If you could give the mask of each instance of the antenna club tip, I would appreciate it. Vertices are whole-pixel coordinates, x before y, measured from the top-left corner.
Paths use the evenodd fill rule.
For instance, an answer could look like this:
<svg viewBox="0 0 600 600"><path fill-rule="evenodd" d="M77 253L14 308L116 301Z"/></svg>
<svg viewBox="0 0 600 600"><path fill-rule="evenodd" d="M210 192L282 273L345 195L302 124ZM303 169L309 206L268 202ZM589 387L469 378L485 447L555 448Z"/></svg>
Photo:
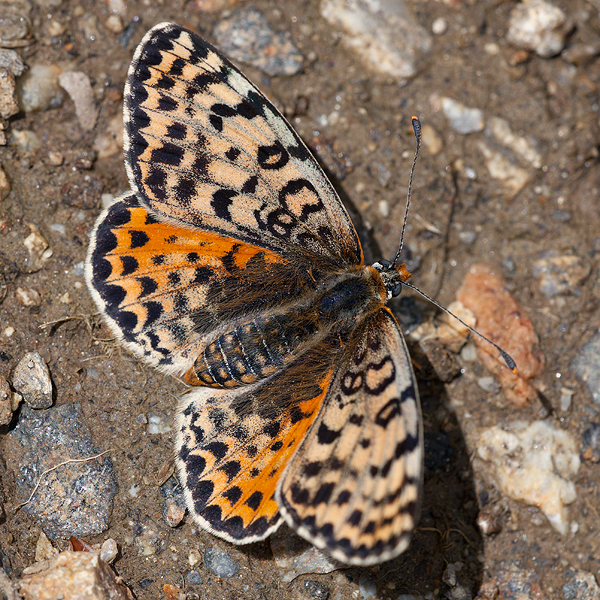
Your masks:
<svg viewBox="0 0 600 600"><path fill-rule="evenodd" d="M513 374L517 374L517 366L513 358L509 355L505 351L501 350L501 355L506 365Z"/></svg>
<svg viewBox="0 0 600 600"><path fill-rule="evenodd" d="M412 124L413 130L418 142L420 142L421 132L421 123L417 116L413 116L412 119Z"/></svg>

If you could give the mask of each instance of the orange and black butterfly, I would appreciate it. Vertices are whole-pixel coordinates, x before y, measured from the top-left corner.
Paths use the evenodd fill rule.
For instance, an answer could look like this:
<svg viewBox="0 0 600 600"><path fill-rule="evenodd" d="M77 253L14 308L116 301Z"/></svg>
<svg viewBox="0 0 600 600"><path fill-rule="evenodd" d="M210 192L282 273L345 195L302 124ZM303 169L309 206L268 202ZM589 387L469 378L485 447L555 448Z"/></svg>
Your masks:
<svg viewBox="0 0 600 600"><path fill-rule="evenodd" d="M345 563L368 566L393 558L406 549L417 518L423 467L423 441L418 394L409 354L397 321L385 304L399 292L409 273L386 260L366 266L357 234L341 201L308 149L284 118L249 80L211 45L190 30L163 23L149 31L135 53L125 88L125 163L132 189L100 215L91 237L86 276L92 295L116 336L137 355L164 372L180 376L194 388L182 398L177 427L176 458L189 509L201 527L237 545L264 539L285 521L300 535Z"/></svg>

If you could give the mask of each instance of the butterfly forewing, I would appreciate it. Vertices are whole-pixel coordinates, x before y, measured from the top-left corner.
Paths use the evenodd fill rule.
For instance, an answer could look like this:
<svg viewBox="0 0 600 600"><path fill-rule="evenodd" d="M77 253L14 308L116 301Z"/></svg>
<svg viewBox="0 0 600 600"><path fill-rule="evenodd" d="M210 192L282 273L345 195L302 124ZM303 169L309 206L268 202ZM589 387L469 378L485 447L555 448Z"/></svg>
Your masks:
<svg viewBox="0 0 600 600"><path fill-rule="evenodd" d="M387 308L382 308L359 326L335 374L321 411L282 477L276 496L281 511L289 525L314 544L329 551L335 558L351 564L368 565L390 559L402 552L407 546L417 518L422 472L422 438L419 400L408 351L396 321Z"/></svg>
<svg viewBox="0 0 600 600"><path fill-rule="evenodd" d="M247 314L260 308L262 312L314 289L314 282L307 270L298 269L298 265L265 248L241 243L208 230L177 227L153 217L132 192L117 200L100 217L90 243L86 274L89 286L97 303L105 315L113 331L130 349L153 365L178 375L187 370L206 346L220 331L230 329ZM245 299L242 306L233 300L241 296ZM271 286L264 286L265 278L272 282Z"/></svg>
<svg viewBox="0 0 600 600"><path fill-rule="evenodd" d="M348 215L328 180L301 140L271 103L230 63L202 38L183 28L173 25L159 25L147 34L137 50L130 69L125 94L125 148L126 164L132 186L152 210L185 225L210 229L247 242L259 244L291 256L297 246L326 257L334 256L343 264L358 264L361 260L360 244Z"/></svg>

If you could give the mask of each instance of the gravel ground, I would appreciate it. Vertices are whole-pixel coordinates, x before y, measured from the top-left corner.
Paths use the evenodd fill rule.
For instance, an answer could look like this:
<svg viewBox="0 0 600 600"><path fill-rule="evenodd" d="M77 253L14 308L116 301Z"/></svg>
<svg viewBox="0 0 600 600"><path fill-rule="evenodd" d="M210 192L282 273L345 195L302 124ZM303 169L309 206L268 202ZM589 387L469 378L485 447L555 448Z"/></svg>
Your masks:
<svg viewBox="0 0 600 600"><path fill-rule="evenodd" d="M352 49L336 2L255 1L251 6L231 0L184 2L2 2L0 38L6 51L0 58L0 110L6 143L0 149L0 375L13 385L14 370L27 353L37 353L50 370L54 407L77 403L75 428L92 441L54 447L56 461L82 457L79 447L109 454L94 466L111 465L119 491L107 483L105 502L115 504L105 532L79 536L92 545L114 539L120 549L113 566L139 600L165 597L164 584L178 586L193 598L375 598L395 600L413 598L592 598L600 569L600 340L600 229L599 164L600 6L594 2L564 0L559 15L550 10L552 37L521 39L519 26L543 18L515 12L520 3L485 0L411 1L400 18L391 2L392 17L365 19ZM320 575L276 561L281 543L234 547L203 532L180 509L180 491L171 475L171 423L183 385L141 364L117 345L100 319L84 284L83 268L90 230L103 205L128 187L120 145L122 95L127 69L137 43L151 25L169 20L199 31L240 63L244 71L286 115L323 163L354 217L368 260L392 256L398 244L414 142L409 117L419 114L424 127L424 143L416 175L406 240L415 285L448 306L472 264L486 263L504 278L506 287L531 320L545 358L545 372L534 381L539 397L522 409L509 402L480 360L450 352L460 366L447 375L417 363L427 443L422 519L408 552L391 562L367 569L347 568ZM540 509L505 495L489 465L476 455L482 429L518 420L529 423L546 418L570 435L581 458L563 535L553 528ZM38 475L53 463L16 450L29 410L16 410L11 423L0 430L0 562L12 580L34 561L44 521L35 502L19 510ZM436 309L408 291L394 309L406 321L431 321ZM65 550L69 541L46 530L56 549ZM0 402L11 403L0 379ZM379 54L373 52L370 35L381 41ZM15 81L21 109L15 106L11 90ZM294 542L294 534L282 532L283 544ZM83 493L73 488L75 502Z"/></svg>

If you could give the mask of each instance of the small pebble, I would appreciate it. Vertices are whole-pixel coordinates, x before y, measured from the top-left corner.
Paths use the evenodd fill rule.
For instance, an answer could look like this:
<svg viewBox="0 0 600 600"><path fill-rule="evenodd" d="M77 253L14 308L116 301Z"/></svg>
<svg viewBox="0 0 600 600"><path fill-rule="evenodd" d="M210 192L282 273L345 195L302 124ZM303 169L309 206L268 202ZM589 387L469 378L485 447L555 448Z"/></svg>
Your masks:
<svg viewBox="0 0 600 600"><path fill-rule="evenodd" d="M24 154L31 154L37 151L41 146L41 141L35 132L30 130L12 130L11 135L11 143L17 146L20 151Z"/></svg>
<svg viewBox="0 0 600 600"><path fill-rule="evenodd" d="M283 527L269 537L270 548L279 571L279 576L284 583L289 583L301 575L308 573L329 573L340 568L340 564L327 555L292 532L287 528Z"/></svg>
<svg viewBox="0 0 600 600"><path fill-rule="evenodd" d="M86 175L82 181L77 182L67 182L62 186L61 191L62 201L68 206L85 209L93 209L97 208L100 202L100 198L103 188L103 181L99 178Z"/></svg>
<svg viewBox="0 0 600 600"><path fill-rule="evenodd" d="M19 112L18 97L16 91L15 77L11 71L6 68L0 67L0 118L7 119Z"/></svg>
<svg viewBox="0 0 600 600"><path fill-rule="evenodd" d="M481 389L487 392L496 394L500 392L501 389L500 386L493 377L482 377L477 379L477 383Z"/></svg>
<svg viewBox="0 0 600 600"><path fill-rule="evenodd" d="M35 492L24 508L51 539L86 536L99 534L107 528L117 487L111 460L108 455L96 456L101 452L92 442L90 432L79 404L73 402L55 406L50 410L33 410L27 406L22 406L17 425L7 436L6 459L15 473L18 498L25 502ZM77 459L52 470L48 470L70 459Z"/></svg>
<svg viewBox="0 0 600 600"><path fill-rule="evenodd" d="M559 222L564 223L571 221L572 217L572 213L568 211L561 209L555 209L550 215L551 218Z"/></svg>
<svg viewBox="0 0 600 600"><path fill-rule="evenodd" d="M191 567L193 567L201 562L202 558L201 554L198 550L194 549L192 549L189 554L188 557L188 563L189 563Z"/></svg>
<svg viewBox="0 0 600 600"><path fill-rule="evenodd" d="M423 144L431 155L437 155L442 150L443 146L443 142L441 137L437 131L429 124L424 124L422 127L422 140Z"/></svg>
<svg viewBox="0 0 600 600"><path fill-rule="evenodd" d="M163 416L164 415L150 413L148 419L148 434L162 434L170 432L172 428L170 420Z"/></svg>
<svg viewBox="0 0 600 600"><path fill-rule="evenodd" d="M574 291L585 278L589 275L591 267L581 257L574 255L557 255L552 249L541 259L534 261L533 266L533 274L538 280L538 284L541 291L547 298Z"/></svg>
<svg viewBox="0 0 600 600"><path fill-rule="evenodd" d="M149 522L143 525L139 534L135 538L135 543L138 549L138 554L141 556L152 556L161 550L166 536L161 532L157 528L150 520Z"/></svg>
<svg viewBox="0 0 600 600"><path fill-rule="evenodd" d="M521 159L532 165L535 169L540 169L543 163L543 159L539 142L531 137L526 138L513 132L508 121L498 117L492 117L488 120L486 132L492 135L500 143Z"/></svg>
<svg viewBox="0 0 600 600"><path fill-rule="evenodd" d="M525 2L516 4L510 15L506 38L509 43L516 47L534 51L543 58L548 58L559 54L564 47L566 37L573 28L573 23L560 8L543 0L529 0Z"/></svg>
<svg viewBox="0 0 600 600"><path fill-rule="evenodd" d="M234 577L239 571L239 565L233 560L229 554L217 548L210 548L205 550L204 555L204 561L206 568L218 577L225 578Z"/></svg>
<svg viewBox="0 0 600 600"><path fill-rule="evenodd" d="M19 103L23 111L27 113L38 111L44 111L50 108L55 108L61 105L64 98L64 93L59 84L58 78L61 72L60 66L52 65L36 65L31 66L30 70L19 79L17 90L19 97Z"/></svg>
<svg viewBox="0 0 600 600"><path fill-rule="evenodd" d="M572 403L572 399L574 395L574 391L563 387L562 389L561 387L560 408L561 412L567 412L570 408Z"/></svg>
<svg viewBox="0 0 600 600"><path fill-rule="evenodd" d="M477 321L477 330L483 335L495 341L499 345L511 356L518 366L516 374L509 370L503 359L491 345L477 337L473 338L481 359L500 384L508 400L521 407L537 399L539 393L531 380L544 372L545 359L539 348L539 339L525 310L519 305L508 291L504 282L490 267L484 264L472 265L457 293L457 299L473 312ZM497 323L502 323L503 327L499 328Z"/></svg>
<svg viewBox="0 0 600 600"><path fill-rule="evenodd" d="M595 423L593 422L585 429L582 435L582 455L583 459L594 463L600 462L600 423Z"/></svg>
<svg viewBox="0 0 600 600"><path fill-rule="evenodd" d="M329 598L330 592L328 588L324 585L316 581L310 580L305 580L303 583L304 590L308 596L317 600L326 600Z"/></svg>
<svg viewBox="0 0 600 600"><path fill-rule="evenodd" d="M17 43L29 35L30 31L29 26L30 20L25 12L20 11L27 11L25 3L14 2L6 2L3 7L2 12L2 18L0 21L0 37L4 47L18 47L22 44Z"/></svg>
<svg viewBox="0 0 600 600"><path fill-rule="evenodd" d="M463 564L459 562L448 564L442 576L442 580L451 587L455 587L458 582L457 573L463 568Z"/></svg>
<svg viewBox="0 0 600 600"><path fill-rule="evenodd" d="M343 33L341 40L352 52L356 52L370 70L401 80L412 77L416 74L420 63L424 56L428 55L432 47L432 40L429 32L412 17L404 2L395 1L381 2L349 2L345 0L323 0L320 4L321 16L337 30L341 29Z"/></svg>
<svg viewBox="0 0 600 600"><path fill-rule="evenodd" d="M545 600L549 597L542 593L539 581L539 577L534 569L528 569L508 561L501 561L486 568L486 570L490 572L493 578L493 582L488 582L488 589L494 594L489 596L490 600Z"/></svg>
<svg viewBox="0 0 600 600"><path fill-rule="evenodd" d="M375 597L377 593L377 586L374 580L367 578L359 578L359 589L362 600Z"/></svg>
<svg viewBox="0 0 600 600"><path fill-rule="evenodd" d="M597 40L590 43L575 43L567 48L561 55L562 59L577 66L585 65L586 63L590 62L600 54L600 44Z"/></svg>
<svg viewBox="0 0 600 600"><path fill-rule="evenodd" d="M442 35L446 32L448 28L448 24L446 20L440 17L434 20L432 24L432 32L436 35Z"/></svg>
<svg viewBox="0 0 600 600"><path fill-rule="evenodd" d="M477 347L474 342L470 341L461 349L460 356L463 361L470 362L475 362L478 358L478 354Z"/></svg>
<svg viewBox="0 0 600 600"><path fill-rule="evenodd" d="M531 175L529 171L520 167L493 147L489 145L483 140L478 140L477 145L485 162L486 167L491 177L501 182L507 193L510 198L514 197L517 193L523 189L531 179Z"/></svg>
<svg viewBox="0 0 600 600"><path fill-rule="evenodd" d="M41 234L36 225L28 224L31 234L24 239L23 243L28 251L29 257L25 260L28 273L33 273L41 270L46 261L52 256L53 252L45 238Z"/></svg>
<svg viewBox="0 0 600 600"><path fill-rule="evenodd" d="M186 503L183 489L175 477L169 477L167 481L160 486L160 493L165 499L163 510L163 517L169 526L173 528L180 524L185 515L186 509Z"/></svg>
<svg viewBox="0 0 600 600"><path fill-rule="evenodd" d="M514 275L516 272L516 264L514 260L510 257L507 257L503 260L502 265L503 267L506 271L508 275Z"/></svg>
<svg viewBox="0 0 600 600"><path fill-rule="evenodd" d="M18 364L13 374L12 381L13 388L22 395L24 400L31 408L38 409L46 409L52 406L52 383L49 370L41 356L37 353L33 352L25 355Z"/></svg>
<svg viewBox="0 0 600 600"><path fill-rule="evenodd" d="M575 571L568 569L565 573L567 581L562 589L564 600L600 600L600 588L593 574L589 572L581 571Z"/></svg>
<svg viewBox="0 0 600 600"><path fill-rule="evenodd" d="M64 162L64 158L63 154L57 151L50 151L48 154L48 163L53 166L59 166L63 164Z"/></svg>
<svg viewBox="0 0 600 600"><path fill-rule="evenodd" d="M500 488L507 496L540 507L554 528L564 536L568 530L568 517L566 506L574 501L577 496L573 481L579 469L580 460L575 441L568 432L556 428L551 421L536 421L530 424L522 421L517 421L482 430L477 449L480 458L491 463L495 478Z"/></svg>
<svg viewBox="0 0 600 600"><path fill-rule="evenodd" d="M28 69L18 53L14 50L0 49L0 69L6 69L12 73L16 77L20 77Z"/></svg>
<svg viewBox="0 0 600 600"><path fill-rule="evenodd" d="M112 563L116 558L118 554L118 546L115 540L111 538L107 538L102 544L100 551L100 558L107 563Z"/></svg>
<svg viewBox="0 0 600 600"><path fill-rule="evenodd" d="M50 541L43 531L42 531L39 536L36 544L35 559L36 562L40 562L51 558L59 554L59 550L55 549Z"/></svg>
<svg viewBox="0 0 600 600"><path fill-rule="evenodd" d="M239 10L229 17L217 22L213 29L213 35L221 51L233 59L249 64L271 76L282 75L293 75L299 72L303 67L304 59L302 55L292 42L288 33L275 32L270 26L267 20L261 12L253 8Z"/></svg>
<svg viewBox="0 0 600 600"><path fill-rule="evenodd" d="M457 132L464 135L482 131L484 128L483 112L478 109L466 107L460 103L448 97L441 97L441 103L442 109L446 117L449 121L450 126Z"/></svg>
<svg viewBox="0 0 600 600"><path fill-rule="evenodd" d="M97 600L127 600L134 597L121 580L107 564L94 552L85 552L67 551L61 553L46 563L32 565L23 570L23 575L19 583L19 590L22 596L27 600L69 599L86 598Z"/></svg>
<svg viewBox="0 0 600 600"><path fill-rule="evenodd" d="M191 570L186 573L184 578L187 585L191 585L196 586L202 585L204 583L202 578L199 572L195 570Z"/></svg>
<svg viewBox="0 0 600 600"><path fill-rule="evenodd" d="M4 377L0 376L0 426L8 425L12 420L13 413L12 404L12 391L7 381Z"/></svg>
<svg viewBox="0 0 600 600"><path fill-rule="evenodd" d="M15 294L18 301L24 306L28 307L39 306L41 303L41 297L37 290L30 288L25 288L17 287Z"/></svg>
<svg viewBox="0 0 600 600"><path fill-rule="evenodd" d="M477 239L477 235L475 232L469 231L463 231L459 232L458 236L461 241L462 242L467 245L472 245L475 241Z"/></svg>
<svg viewBox="0 0 600 600"><path fill-rule="evenodd" d="M0 166L0 201L5 199L9 194L11 190L11 185L9 180L4 170Z"/></svg>
<svg viewBox="0 0 600 600"><path fill-rule="evenodd" d="M486 509L482 509L477 516L477 524L480 530L484 535L488 536L497 533L501 531L501 525L497 515Z"/></svg>
<svg viewBox="0 0 600 600"><path fill-rule="evenodd" d="M89 78L85 73L77 71L62 72L58 78L60 86L67 91L75 106L76 115L80 126L84 131L90 131L94 129L98 115L98 109L96 105L95 96Z"/></svg>
<svg viewBox="0 0 600 600"><path fill-rule="evenodd" d="M124 26L122 20L118 14L111 14L107 19L105 23L107 29L112 32L117 34L123 32Z"/></svg>

